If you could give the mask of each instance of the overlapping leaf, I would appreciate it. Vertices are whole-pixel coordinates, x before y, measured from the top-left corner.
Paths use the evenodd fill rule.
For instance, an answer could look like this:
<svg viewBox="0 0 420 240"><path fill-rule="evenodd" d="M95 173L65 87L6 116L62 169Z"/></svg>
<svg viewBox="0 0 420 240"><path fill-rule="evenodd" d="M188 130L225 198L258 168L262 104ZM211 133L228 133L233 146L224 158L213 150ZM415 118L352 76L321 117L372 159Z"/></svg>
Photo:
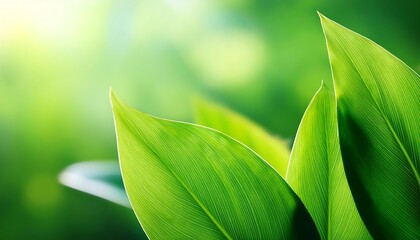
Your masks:
<svg viewBox="0 0 420 240"><path fill-rule="evenodd" d="M290 153L287 143L279 138L268 133L260 126L248 119L228 109L210 102L197 98L195 102L195 112L196 122L201 125L207 126L222 132L241 142L252 149L272 166L284 177L286 172Z"/></svg>
<svg viewBox="0 0 420 240"><path fill-rule="evenodd" d="M397 58L373 42L349 30L322 16L321 17L329 54L338 104L338 120L341 146L346 175L358 209L371 234L377 239L420 239L420 188L419 183L420 131L419 127L420 111L420 76Z"/></svg>
<svg viewBox="0 0 420 240"><path fill-rule="evenodd" d="M112 95L112 101L117 134L119 155L124 183L131 203L140 222L150 238L157 239L279 239L299 238L306 235L313 239L317 236L315 225L301 202L278 173L250 149L230 137L211 129L195 125L159 119L136 111L125 105Z"/></svg>
<svg viewBox="0 0 420 240"><path fill-rule="evenodd" d="M286 168L290 152L286 142L269 134L259 126L246 118L228 109L209 102L202 99L197 98L195 102L196 112L195 110L196 123L213 128L239 140L252 149L261 156L283 176L285 177ZM72 166L63 171L61 179L63 184L79 190L125 206L130 207L122 182L116 181L110 182L109 179L121 179L121 173L117 162L114 164L106 162L101 162L97 162L83 163ZM97 185L105 186L107 187L89 187ZM96 185L91 185L93 180Z"/></svg>
<svg viewBox="0 0 420 240"><path fill-rule="evenodd" d="M346 178L341 157L339 144L336 111L336 105L334 95L323 84L320 89L313 98L302 119L293 147L286 179L292 188L304 203L315 222L320 233L322 239L371 239L369 234L359 215L352 197Z"/></svg>

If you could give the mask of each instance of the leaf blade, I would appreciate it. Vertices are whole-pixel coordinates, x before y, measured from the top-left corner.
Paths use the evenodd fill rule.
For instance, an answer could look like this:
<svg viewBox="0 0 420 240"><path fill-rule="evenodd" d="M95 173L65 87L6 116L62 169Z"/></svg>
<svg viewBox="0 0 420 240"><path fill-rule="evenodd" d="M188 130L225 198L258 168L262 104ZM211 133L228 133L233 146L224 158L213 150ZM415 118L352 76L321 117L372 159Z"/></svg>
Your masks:
<svg viewBox="0 0 420 240"><path fill-rule="evenodd" d="M116 161L90 161L86 162L83 162L72 164L62 171L59 176L59 181L64 185L69 187L95 196L115 203L129 208L131 207L126 193L123 184L118 162Z"/></svg>
<svg viewBox="0 0 420 240"><path fill-rule="evenodd" d="M281 176L285 177L290 154L290 150L287 143L281 139L270 134L260 126L243 116L233 111L221 106L197 97L195 100L195 118L197 123L217 130L230 136L241 142L252 149L277 170L277 171Z"/></svg>
<svg viewBox="0 0 420 240"><path fill-rule="evenodd" d="M346 178L340 152L338 135L335 100L334 96L323 84L314 96L303 117L294 143L291 155L286 180L303 202L314 220L320 233L322 239L371 239L371 238L359 215L349 188Z"/></svg>
<svg viewBox="0 0 420 240"><path fill-rule="evenodd" d="M235 140L215 130L195 125L159 119L136 111L125 105L112 94L111 95L117 134L119 155L124 183L133 208L148 237L160 239L174 238L211 239L251 237L261 239L299 237L300 234L311 234L311 238L317 234L314 225L302 203L277 172L251 150Z"/></svg>
<svg viewBox="0 0 420 240"><path fill-rule="evenodd" d="M420 221L417 216L420 215L420 192L418 168L420 150L418 117L420 113L419 103L420 79L418 75L400 60L372 41L320 15L327 44L338 104L338 117L340 140L345 168L352 191L358 208L369 230L374 237L385 239L390 238L420 238Z"/></svg>

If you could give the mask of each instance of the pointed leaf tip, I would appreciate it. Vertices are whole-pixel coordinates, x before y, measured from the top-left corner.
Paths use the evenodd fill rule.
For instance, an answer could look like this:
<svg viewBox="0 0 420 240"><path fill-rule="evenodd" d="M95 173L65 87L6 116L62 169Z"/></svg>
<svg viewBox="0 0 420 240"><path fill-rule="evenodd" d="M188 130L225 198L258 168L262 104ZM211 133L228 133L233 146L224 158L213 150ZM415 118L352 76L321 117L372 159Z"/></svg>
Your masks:
<svg viewBox="0 0 420 240"><path fill-rule="evenodd" d="M326 35L330 33L331 30L335 31L338 29L333 29L337 27L341 28L345 28L345 27L334 21L330 19L322 14L318 12L319 18L320 16L321 25L323 29L324 33L324 35Z"/></svg>
<svg viewBox="0 0 420 240"><path fill-rule="evenodd" d="M115 113L115 108L120 108L124 106L126 106L126 104L116 95L114 91L110 88L109 95L109 96L111 103L112 108Z"/></svg>
<svg viewBox="0 0 420 240"><path fill-rule="evenodd" d="M321 89L327 89L328 91L328 88L324 81L322 79L321 84L320 90Z"/></svg>
<svg viewBox="0 0 420 240"><path fill-rule="evenodd" d="M111 103L111 105L115 105L113 104L118 101L118 98L115 94L111 87L110 86L109 92L109 96Z"/></svg>
<svg viewBox="0 0 420 240"><path fill-rule="evenodd" d="M324 22L331 21L331 20L318 11L317 12L317 13L320 19L322 25L324 25Z"/></svg>
<svg viewBox="0 0 420 240"><path fill-rule="evenodd" d="M326 18L325 17L321 12L317 11L316 11L318 15L321 19L322 21L322 18Z"/></svg>
<svg viewBox="0 0 420 240"><path fill-rule="evenodd" d="M330 94L334 95L333 94L333 93L330 89L325 82L325 81L322 80L321 83L321 85L317 92L318 93L324 92Z"/></svg>

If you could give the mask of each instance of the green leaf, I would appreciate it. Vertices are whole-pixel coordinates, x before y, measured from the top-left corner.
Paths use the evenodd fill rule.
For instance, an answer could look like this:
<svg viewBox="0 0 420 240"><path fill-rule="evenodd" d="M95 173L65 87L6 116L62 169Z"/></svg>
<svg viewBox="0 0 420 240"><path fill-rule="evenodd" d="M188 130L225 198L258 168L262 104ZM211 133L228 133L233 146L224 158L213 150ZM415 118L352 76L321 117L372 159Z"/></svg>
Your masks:
<svg viewBox="0 0 420 240"><path fill-rule="evenodd" d="M265 160L284 177L286 173L290 151L287 143L279 138L271 135L268 133L260 126L241 115L228 109L202 99L196 99L195 104L195 117L198 124L210 127L224 133L248 146L258 154Z"/></svg>
<svg viewBox="0 0 420 240"><path fill-rule="evenodd" d="M256 152L284 177L286 176L287 165L289 160L290 152L286 142L277 137L271 135L255 123L241 115L228 109L205 100L197 98L195 102L195 117L198 124L213 128L241 142Z"/></svg>
<svg viewBox="0 0 420 240"><path fill-rule="evenodd" d="M286 179L289 184L303 202L314 220L322 239L371 239L371 238L357 210L348 185L345 174L339 146L336 107L334 95L323 84L312 100L305 113L302 119L293 147Z"/></svg>
<svg viewBox="0 0 420 240"><path fill-rule="evenodd" d="M341 147L346 174L358 209L372 236L379 239L420 239L420 190L418 169L420 152L419 130L420 104L420 76L400 60L372 41L320 15L326 39L338 104L338 121Z"/></svg>
<svg viewBox="0 0 420 240"><path fill-rule="evenodd" d="M111 93L117 136L119 157L125 186L132 206L144 230L151 239L282 239L311 237L316 238L317 232L314 224L303 204L277 172L250 149L237 141L217 131L201 126L156 118L137 111L124 104Z"/></svg>
<svg viewBox="0 0 420 240"><path fill-rule="evenodd" d="M290 152L286 142L274 136L269 135L266 131L256 124L237 113L203 99L196 98L195 103L196 123L207 126L231 136L234 135L236 139L247 143L246 145L252 149L263 158L284 177L287 168L287 164ZM113 202L127 207L131 207L125 192L121 177L118 162L113 163L106 161L92 161L90 162L74 164L63 171L60 178L62 183L65 185L78 190ZM254 140L259 138L259 142Z"/></svg>
<svg viewBox="0 0 420 240"><path fill-rule="evenodd" d="M116 161L89 161L87 162L80 162L69 166L60 173L59 179L62 184L75 189L104 199L130 208L130 205L123 184L118 162Z"/></svg>

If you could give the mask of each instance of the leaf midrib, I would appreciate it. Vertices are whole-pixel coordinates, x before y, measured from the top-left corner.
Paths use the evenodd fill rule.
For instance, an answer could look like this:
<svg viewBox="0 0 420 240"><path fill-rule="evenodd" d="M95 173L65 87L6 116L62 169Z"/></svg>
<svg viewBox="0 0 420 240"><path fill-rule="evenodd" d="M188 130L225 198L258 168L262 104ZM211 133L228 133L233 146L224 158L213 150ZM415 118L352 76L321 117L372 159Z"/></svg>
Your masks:
<svg viewBox="0 0 420 240"><path fill-rule="evenodd" d="M394 138L397 142L401 149L404 155L407 159L412 170L416 178L418 184L420 187L420 177L414 165L412 160L404 146L400 140L394 129L386 116L383 112L381 108L373 96L370 90L367 86L356 65L343 47L339 40L337 41L336 41L340 46L346 56L350 61L355 69L358 75L366 89L376 106L379 111L381 116L385 121ZM373 76L373 82L374 80L376 86L378 85L375 78Z"/></svg>
<svg viewBox="0 0 420 240"><path fill-rule="evenodd" d="M201 208L204 212L211 220L227 239L231 240L233 239L223 227L198 198L188 187L182 180L182 179L178 177L175 173L159 155L154 149L150 148L149 148L152 152L163 164L168 170L179 182L186 190ZM129 123L136 132L137 134L135 135L139 136L141 135L137 128L134 125L131 121L131 118L127 118L130 119ZM135 116L128 111L125 112L131 116L129 117L133 117ZM144 141L143 139L140 140Z"/></svg>

